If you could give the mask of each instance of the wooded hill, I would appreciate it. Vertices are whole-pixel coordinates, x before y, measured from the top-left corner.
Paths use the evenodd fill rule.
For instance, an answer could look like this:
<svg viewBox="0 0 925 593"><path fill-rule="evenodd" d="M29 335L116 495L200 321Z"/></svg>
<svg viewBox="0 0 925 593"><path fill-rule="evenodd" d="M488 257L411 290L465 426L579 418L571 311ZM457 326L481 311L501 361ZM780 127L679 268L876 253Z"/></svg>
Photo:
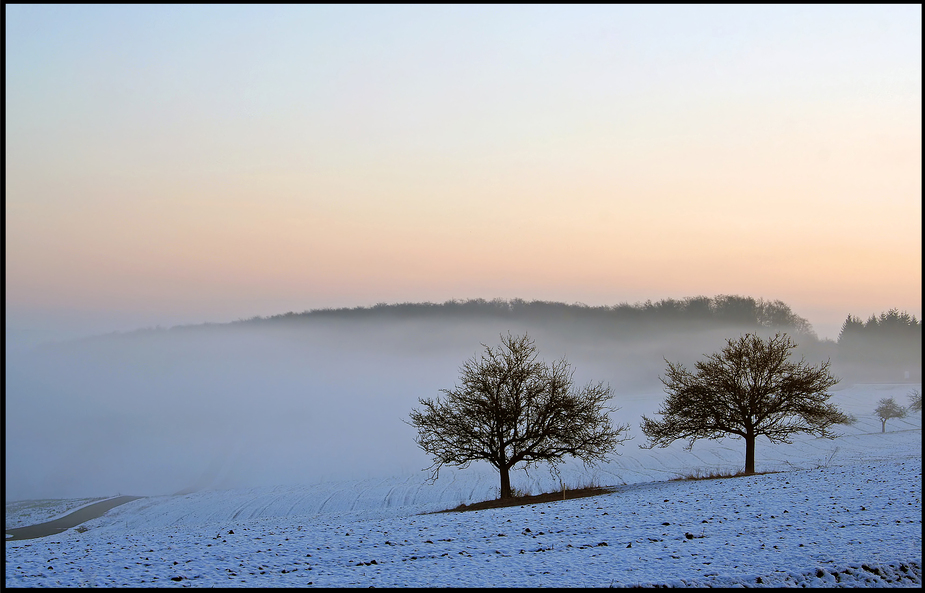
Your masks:
<svg viewBox="0 0 925 593"><path fill-rule="evenodd" d="M501 319L537 324L569 323L594 327L603 332L618 329L680 330L713 328L729 326L777 329L815 338L815 333L807 320L793 313L789 306L779 300L769 301L748 297L722 295L711 298L704 296L692 297L680 300L670 299L633 304L624 303L613 306L593 306L557 302L493 299L450 300L441 304L426 302L422 303L380 304L370 307L319 309L298 313L291 312L269 317L256 317L235 323L254 324L281 323L320 320L361 320L438 319L454 320L475 319Z"/></svg>
<svg viewBox="0 0 925 593"><path fill-rule="evenodd" d="M140 330L119 335L127 337L166 332L173 335L204 330L246 330L275 329L295 331L317 327L343 335L357 335L389 328L405 331L410 340L427 341L426 333L458 334L457 339L494 342L499 331L526 331L553 336L572 344L586 344L588 348L635 348L637 344L659 342L668 346L659 350L670 356L690 352L687 362L723 345L716 338L732 338L749 331L767 334L782 332L790 334L798 345L797 355L813 362L830 359L838 376L850 381L874 382L921 381L921 322L911 315L894 309L863 321L849 314L837 341L819 339L809 322L781 301L731 295L719 295L602 306L533 300L476 299L394 304L381 303L371 307L327 308L245 319L223 324L212 323ZM654 362L661 365L663 355L657 355Z"/></svg>

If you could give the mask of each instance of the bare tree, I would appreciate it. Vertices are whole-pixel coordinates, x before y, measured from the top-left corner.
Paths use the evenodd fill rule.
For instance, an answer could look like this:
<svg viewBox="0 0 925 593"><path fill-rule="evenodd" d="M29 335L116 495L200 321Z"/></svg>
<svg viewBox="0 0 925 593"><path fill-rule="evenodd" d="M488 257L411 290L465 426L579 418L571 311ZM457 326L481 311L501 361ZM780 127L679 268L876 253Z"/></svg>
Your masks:
<svg viewBox="0 0 925 593"><path fill-rule="evenodd" d="M501 346L494 349L483 344L485 351L478 359L474 356L461 367L461 384L450 390L444 389L445 400L418 399L423 408L411 410L409 423L419 431L415 443L433 457L431 480L436 480L440 468L445 464L466 468L472 461L485 460L500 471L500 498L512 497L509 472L516 464L523 463L525 468L543 462L556 465L567 455L580 459L589 466L604 460L607 454L629 437L621 436L629 425L612 426L608 413L616 410L605 405L612 396L611 387L598 383L576 389L573 385L573 371L565 357L549 365L538 360L535 344L527 335L513 336L501 336Z"/></svg>
<svg viewBox="0 0 925 593"><path fill-rule="evenodd" d="M875 409L875 413L881 421L882 425L882 432L885 433L885 425L887 420L893 418L904 418L907 414L907 409L897 404L897 403L892 397L879 400L878 405Z"/></svg>
<svg viewBox="0 0 925 593"><path fill-rule="evenodd" d="M908 409L912 412L922 412L922 396L920 391L913 389L908 395L910 403Z"/></svg>
<svg viewBox="0 0 925 593"><path fill-rule="evenodd" d="M697 374L688 371L683 365L668 362L666 377L661 378L668 396L657 413L663 416L661 422L644 416L641 428L648 438L644 448L665 447L677 439L689 439L688 451L697 439L719 439L730 435L744 438L746 447L745 474L755 472L755 445L758 435L764 435L773 443L790 443L789 435L804 432L830 438L835 437L827 430L834 424L851 423L854 419L826 401L832 396L826 391L839 381L829 373L828 360L817 367L807 365L802 359L797 364L789 361L790 353L796 346L786 334L779 333L765 340L755 334L747 334L737 339L729 339L724 350L696 363Z"/></svg>

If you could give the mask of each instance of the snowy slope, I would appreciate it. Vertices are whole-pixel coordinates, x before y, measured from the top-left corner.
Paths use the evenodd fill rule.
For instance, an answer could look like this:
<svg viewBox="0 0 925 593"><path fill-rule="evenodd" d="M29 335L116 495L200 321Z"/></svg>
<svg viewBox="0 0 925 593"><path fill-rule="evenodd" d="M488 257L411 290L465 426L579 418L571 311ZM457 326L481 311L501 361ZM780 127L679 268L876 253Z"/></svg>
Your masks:
<svg viewBox="0 0 925 593"><path fill-rule="evenodd" d="M434 486L423 484L423 474L245 490L204 491L188 495L147 497L113 509L104 516L57 536L6 543L6 586L499 586L597 586L642 584L783 586L870 585L917 586L921 585L921 414L888 422L885 434L870 411L878 398L893 396L902 402L911 386L859 385L836 393L835 401L860 418L835 441L804 437L789 445L758 444L759 469L784 472L728 480L666 481L694 469L740 469L741 441L698 442L690 454L679 445L662 450L641 450L632 441L612 463L591 474L573 467L565 478L574 485L592 478L601 484L618 486L613 494L547 504L463 513L419 514L495 496L497 476L480 469L444 473ZM519 486L538 492L555 480L540 471L519 478ZM20 523L7 505L7 525Z"/></svg>
<svg viewBox="0 0 925 593"><path fill-rule="evenodd" d="M6 503L6 528L20 527L50 521L64 516L79 509L105 499L106 498L87 498L85 499L56 499L16 501Z"/></svg>

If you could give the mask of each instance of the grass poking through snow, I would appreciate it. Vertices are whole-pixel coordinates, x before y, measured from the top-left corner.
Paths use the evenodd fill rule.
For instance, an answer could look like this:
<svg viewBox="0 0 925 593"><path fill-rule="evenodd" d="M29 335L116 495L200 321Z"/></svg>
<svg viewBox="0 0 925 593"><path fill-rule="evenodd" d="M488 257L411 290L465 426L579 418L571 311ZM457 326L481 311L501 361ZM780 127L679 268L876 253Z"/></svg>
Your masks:
<svg viewBox="0 0 925 593"><path fill-rule="evenodd" d="M670 479L669 481L713 480L716 479L725 479L748 476L763 475L774 473L779 473L774 471L746 473L743 469L735 472L711 470L710 471L697 469L690 472Z"/></svg>

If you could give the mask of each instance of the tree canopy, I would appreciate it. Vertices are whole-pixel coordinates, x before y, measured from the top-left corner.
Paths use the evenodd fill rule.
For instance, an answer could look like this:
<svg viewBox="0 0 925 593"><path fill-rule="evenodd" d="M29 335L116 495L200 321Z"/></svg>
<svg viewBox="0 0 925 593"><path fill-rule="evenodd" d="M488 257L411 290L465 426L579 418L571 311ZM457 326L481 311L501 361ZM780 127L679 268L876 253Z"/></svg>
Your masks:
<svg viewBox="0 0 925 593"><path fill-rule="evenodd" d="M696 363L696 373L689 371L682 364L667 362L667 374L661 378L668 396L657 413L663 417L660 421L643 416L641 427L649 439L644 448L665 447L679 439L688 439L688 451L697 439L717 439L732 435L746 439L745 473L755 473L755 440L760 435L764 435L773 443L790 443L789 436L795 433L804 432L832 438L829 428L834 424L849 423L852 419L827 401L832 396L826 391L839 381L830 374L828 360L817 367L807 365L804 360L794 363L789 360L791 352L797 346L787 335L779 333L766 339L754 334L746 334L737 339L728 339L724 350Z"/></svg>
<svg viewBox="0 0 925 593"><path fill-rule="evenodd" d="M895 308L877 315L871 315L866 321L850 314L842 325L837 341L838 351L837 361L846 376L868 380L893 381L921 379L922 342L922 323L913 315Z"/></svg>
<svg viewBox="0 0 925 593"><path fill-rule="evenodd" d="M910 403L908 409L913 412L922 412L922 396L920 390L912 390L908 395Z"/></svg>
<svg viewBox="0 0 925 593"><path fill-rule="evenodd" d="M484 299L452 300L441 303L382 303L369 307L318 309L297 313L291 312L266 318L254 317L241 323L278 323L327 319L382 320L409 319L502 319L540 325L576 324L608 333L631 327L643 327L654 330L677 329L701 329L706 327L739 326L746 328L767 328L790 331L815 337L815 333L807 320L794 313L788 305L779 300L768 300L736 295L718 295L714 297L699 296L680 299L666 299L654 302L650 300L636 304L622 303L611 306L590 306L580 303L570 304L549 301L514 299Z"/></svg>
<svg viewBox="0 0 925 593"><path fill-rule="evenodd" d="M878 405L875 409L875 413L882 423L882 432L885 432L885 425L887 420L894 418L904 418L907 414L907 409L900 405L891 397L887 398L879 399Z"/></svg>
<svg viewBox="0 0 925 593"><path fill-rule="evenodd" d="M446 399L419 399L422 408L412 410L409 423L419 431L415 443L433 458L431 479L436 479L443 464L466 467L473 461L484 459L500 471L500 498L508 498L512 495L509 472L515 465L522 463L526 467L543 462L555 465L568 455L592 465L602 460L627 438L623 435L629 425L613 426L608 413L614 410L606 405L612 396L611 388L600 382L576 388L573 383L574 371L564 357L550 364L537 360L537 348L527 335L515 336L508 335L501 338L501 347L485 347L484 353L465 362L461 369L460 384L452 389L443 389Z"/></svg>

